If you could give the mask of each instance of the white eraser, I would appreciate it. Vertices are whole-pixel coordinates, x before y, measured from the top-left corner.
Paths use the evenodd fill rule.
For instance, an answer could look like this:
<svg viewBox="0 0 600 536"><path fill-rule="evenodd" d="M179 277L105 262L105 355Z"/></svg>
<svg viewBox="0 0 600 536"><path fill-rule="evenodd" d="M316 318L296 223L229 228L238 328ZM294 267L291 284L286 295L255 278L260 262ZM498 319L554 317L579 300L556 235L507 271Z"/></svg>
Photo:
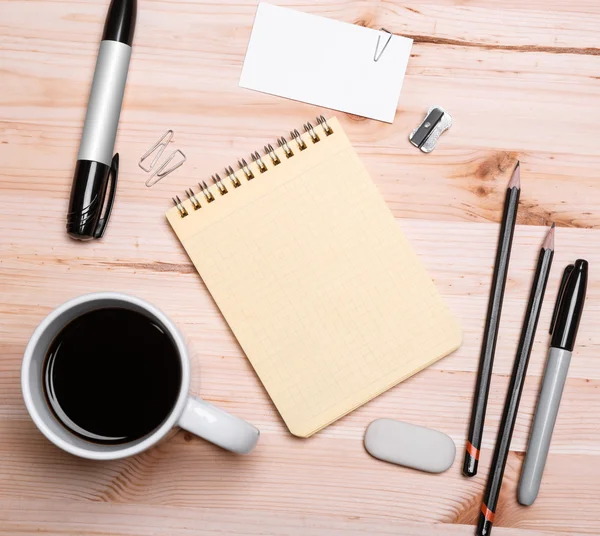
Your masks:
<svg viewBox="0 0 600 536"><path fill-rule="evenodd" d="M456 447L453 440L447 435L438 431L396 420L383 418L373 421L367 428L364 439L364 444L367 452L377 459L431 473L442 473L451 467L454 461L456 453Z"/></svg>

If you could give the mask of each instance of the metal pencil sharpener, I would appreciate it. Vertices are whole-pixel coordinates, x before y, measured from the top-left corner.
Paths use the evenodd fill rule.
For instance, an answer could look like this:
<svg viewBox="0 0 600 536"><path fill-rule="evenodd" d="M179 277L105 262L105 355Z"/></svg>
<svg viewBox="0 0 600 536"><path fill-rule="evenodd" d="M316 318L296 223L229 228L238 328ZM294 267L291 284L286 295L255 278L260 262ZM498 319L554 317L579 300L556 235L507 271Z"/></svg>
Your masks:
<svg viewBox="0 0 600 536"><path fill-rule="evenodd" d="M421 124L410 134L409 139L411 143L425 153L431 152L435 147L438 140L442 133L449 129L452 125L452 116L440 106L432 106L429 109L425 118Z"/></svg>

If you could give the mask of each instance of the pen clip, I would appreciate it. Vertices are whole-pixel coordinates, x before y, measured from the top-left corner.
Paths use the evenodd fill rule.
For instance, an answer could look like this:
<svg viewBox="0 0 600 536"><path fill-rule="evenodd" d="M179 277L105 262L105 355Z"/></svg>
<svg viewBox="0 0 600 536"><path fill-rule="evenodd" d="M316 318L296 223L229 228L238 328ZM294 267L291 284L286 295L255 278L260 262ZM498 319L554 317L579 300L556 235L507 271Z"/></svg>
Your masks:
<svg viewBox="0 0 600 536"><path fill-rule="evenodd" d="M573 264L568 264L565 268L563 272L562 278L557 296L553 313L550 327L549 334L552 335L555 327L564 293L568 280L575 267Z"/></svg>
<svg viewBox="0 0 600 536"><path fill-rule="evenodd" d="M109 174L110 188L108 192L108 199L106 202L106 207L104 216L99 220L94 235L95 238L101 238L105 231L112 209L114 202L116 190L119 167L119 155L117 152L113 158Z"/></svg>

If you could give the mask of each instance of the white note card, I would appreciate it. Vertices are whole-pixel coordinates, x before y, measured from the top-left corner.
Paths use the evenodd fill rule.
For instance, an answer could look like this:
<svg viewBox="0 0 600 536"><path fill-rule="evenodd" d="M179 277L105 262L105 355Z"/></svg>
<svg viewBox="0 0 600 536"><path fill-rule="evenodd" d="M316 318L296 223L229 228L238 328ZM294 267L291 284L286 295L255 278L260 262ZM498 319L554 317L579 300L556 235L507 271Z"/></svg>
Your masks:
<svg viewBox="0 0 600 536"><path fill-rule="evenodd" d="M391 123L394 118L412 46L412 40L394 34L389 41L390 33L375 30L261 2L258 8L239 83L241 87ZM377 50L378 61L373 61ZM387 41L387 47L381 52Z"/></svg>

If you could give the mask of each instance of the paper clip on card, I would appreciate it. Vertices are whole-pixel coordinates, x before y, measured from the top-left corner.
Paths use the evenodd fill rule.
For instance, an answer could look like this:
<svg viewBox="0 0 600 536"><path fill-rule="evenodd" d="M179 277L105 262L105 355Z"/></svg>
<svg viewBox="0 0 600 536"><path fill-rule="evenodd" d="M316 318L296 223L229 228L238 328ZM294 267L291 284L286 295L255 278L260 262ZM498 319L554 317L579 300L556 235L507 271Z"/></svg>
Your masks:
<svg viewBox="0 0 600 536"><path fill-rule="evenodd" d="M239 83L241 87L391 123L394 119L413 41L407 38L395 35L386 30L376 30L261 2L258 7ZM294 43L294 46L282 46L282 43Z"/></svg>

